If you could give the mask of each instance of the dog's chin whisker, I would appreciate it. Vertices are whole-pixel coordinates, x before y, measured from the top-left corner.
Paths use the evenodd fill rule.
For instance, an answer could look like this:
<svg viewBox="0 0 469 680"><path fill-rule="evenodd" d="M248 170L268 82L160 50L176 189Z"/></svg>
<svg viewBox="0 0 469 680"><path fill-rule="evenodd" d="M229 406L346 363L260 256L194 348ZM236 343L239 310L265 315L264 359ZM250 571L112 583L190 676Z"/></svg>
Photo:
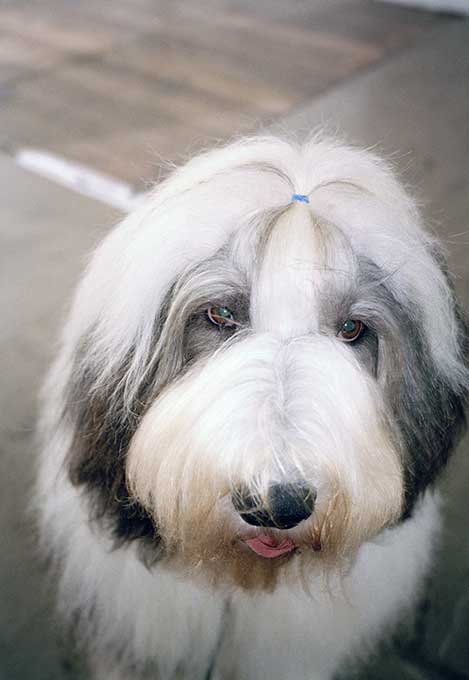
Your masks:
<svg viewBox="0 0 469 680"><path fill-rule="evenodd" d="M192 160L149 195L147 204L126 218L98 247L83 277L63 337L62 347L44 388L40 432L42 448L35 502L44 545L55 557L61 609L74 625L105 677L145 677L149 668L159 679L213 677L329 679L363 639L371 642L413 602L428 568L439 523L434 486L462 431L469 379L467 333L437 241L424 232L416 206L385 163L374 155L316 135L301 146L271 136L245 139Z"/></svg>

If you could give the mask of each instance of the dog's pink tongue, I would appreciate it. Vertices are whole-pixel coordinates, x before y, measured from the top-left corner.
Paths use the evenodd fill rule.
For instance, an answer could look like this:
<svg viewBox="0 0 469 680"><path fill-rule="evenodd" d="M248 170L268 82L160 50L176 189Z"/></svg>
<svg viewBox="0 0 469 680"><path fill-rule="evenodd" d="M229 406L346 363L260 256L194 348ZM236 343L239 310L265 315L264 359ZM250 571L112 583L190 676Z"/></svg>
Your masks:
<svg viewBox="0 0 469 680"><path fill-rule="evenodd" d="M256 553L261 556L267 558L274 558L292 551L296 548L295 544L288 538L280 542L279 542L273 537L265 534L261 534L256 537L245 541L248 546Z"/></svg>

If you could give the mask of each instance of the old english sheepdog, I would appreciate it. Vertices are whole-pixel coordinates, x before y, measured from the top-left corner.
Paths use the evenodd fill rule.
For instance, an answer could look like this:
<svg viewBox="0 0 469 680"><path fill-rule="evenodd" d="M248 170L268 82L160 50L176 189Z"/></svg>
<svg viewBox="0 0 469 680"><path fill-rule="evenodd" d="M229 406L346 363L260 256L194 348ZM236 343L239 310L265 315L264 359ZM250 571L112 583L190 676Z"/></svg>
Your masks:
<svg viewBox="0 0 469 680"><path fill-rule="evenodd" d="M78 638L86 645L94 678L293 680L329 679L346 660L363 654L415 601L428 568L439 525L438 497L433 485L464 427L464 408L468 389L467 336L438 241L424 231L416 206L385 163L375 155L316 135L303 145L268 136L244 139L194 158L165 181L97 247L79 285L58 356L43 391L42 444L36 506L44 544L55 560L61 612L74 624Z"/></svg>

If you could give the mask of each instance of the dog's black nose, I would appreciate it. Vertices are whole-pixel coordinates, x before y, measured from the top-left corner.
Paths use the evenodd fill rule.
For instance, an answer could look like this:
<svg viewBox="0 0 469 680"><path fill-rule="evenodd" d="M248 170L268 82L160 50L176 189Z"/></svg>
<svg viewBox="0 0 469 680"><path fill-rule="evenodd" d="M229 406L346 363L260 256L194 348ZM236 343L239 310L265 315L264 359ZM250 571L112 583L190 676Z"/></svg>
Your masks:
<svg viewBox="0 0 469 680"><path fill-rule="evenodd" d="M262 503L257 495L252 493L245 487L232 494L233 505L244 521L251 525L284 529L292 528L310 516L313 512L316 496L316 489L304 483L273 484L269 490L266 502Z"/></svg>

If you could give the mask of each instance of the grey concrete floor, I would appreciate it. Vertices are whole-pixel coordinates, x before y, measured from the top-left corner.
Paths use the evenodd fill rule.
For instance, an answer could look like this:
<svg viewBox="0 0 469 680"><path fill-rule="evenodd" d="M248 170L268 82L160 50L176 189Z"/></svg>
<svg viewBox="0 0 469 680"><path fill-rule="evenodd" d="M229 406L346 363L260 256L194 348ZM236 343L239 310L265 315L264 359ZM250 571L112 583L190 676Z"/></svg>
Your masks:
<svg viewBox="0 0 469 680"><path fill-rule="evenodd" d="M141 188L155 176L155 157L171 162L207 143L207 138L225 139L290 113L330 87L416 43L433 27L458 20L447 16L365 0L154 0L115 0L105 3L94 0L1 0L0 11L0 149L9 151L26 146L45 149L126 180Z"/></svg>
<svg viewBox="0 0 469 680"><path fill-rule="evenodd" d="M2 552L0 563L0 679L11 680L77 680L82 674L80 659L72 654L51 611L52 590L45 587L44 569L37 554L31 516L25 511L34 470L34 425L38 384L53 353L55 335L86 253L118 216L107 208L18 169L11 158L0 156L1 215L0 294L3 325L0 332L2 389L0 395L0 481L0 532ZM370 72L357 77L316 100L281 125L305 135L317 123L342 132L352 140L390 152L406 179L418 188L431 225L446 242L459 293L469 310L469 174L469 22L446 27ZM446 502L444 538L418 623L405 622L402 630L355 676L371 680L412 679L453 680L469 677L469 536L465 525L469 507L466 490L469 477L468 440L464 441L444 480Z"/></svg>
<svg viewBox="0 0 469 680"><path fill-rule="evenodd" d="M34 431L38 388L46 366L53 355L58 326L87 252L117 216L109 208L77 195L19 169L11 158L0 154L0 186L2 190L0 268L0 305L2 316L0 335L0 482L1 486L0 501L0 680L59 680L77 675L51 606L54 593L46 588L43 565L36 551L33 518L27 509L30 488L35 466Z"/></svg>

